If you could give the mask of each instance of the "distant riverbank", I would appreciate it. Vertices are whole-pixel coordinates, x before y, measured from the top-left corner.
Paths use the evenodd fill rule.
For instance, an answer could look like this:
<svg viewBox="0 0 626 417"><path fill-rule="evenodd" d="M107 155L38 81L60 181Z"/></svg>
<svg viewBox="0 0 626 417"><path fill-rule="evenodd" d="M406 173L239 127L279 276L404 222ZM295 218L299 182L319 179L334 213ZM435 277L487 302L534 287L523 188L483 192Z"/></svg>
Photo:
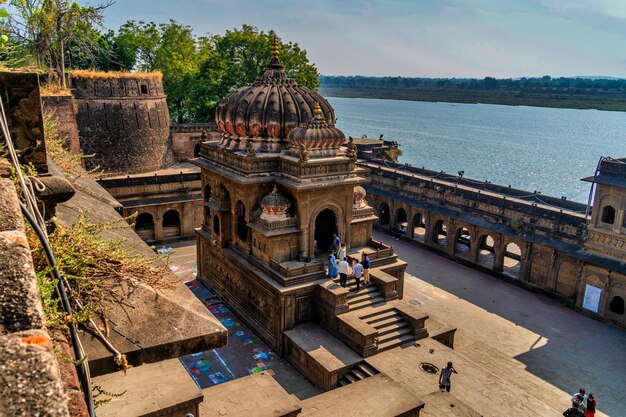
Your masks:
<svg viewBox="0 0 626 417"><path fill-rule="evenodd" d="M465 90L458 88L445 88L429 87L425 88L389 87L328 87L321 85L320 92L323 96L332 97L403 100L414 101L460 103L476 104L474 103L557 108L582 109L592 109L610 111L626 111L626 93L589 94L584 91L573 92L553 91L544 89L530 90Z"/></svg>

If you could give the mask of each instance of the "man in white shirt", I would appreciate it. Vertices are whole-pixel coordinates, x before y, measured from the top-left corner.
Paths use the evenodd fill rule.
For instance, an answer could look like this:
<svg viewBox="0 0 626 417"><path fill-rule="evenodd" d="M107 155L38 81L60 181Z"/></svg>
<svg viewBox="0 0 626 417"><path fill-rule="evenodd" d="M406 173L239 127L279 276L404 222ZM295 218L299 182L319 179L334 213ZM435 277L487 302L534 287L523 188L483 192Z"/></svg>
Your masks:
<svg viewBox="0 0 626 417"><path fill-rule="evenodd" d="M341 259L338 265L338 269L340 277L340 285L345 288L347 283L347 277L349 273L349 265L345 257Z"/></svg>

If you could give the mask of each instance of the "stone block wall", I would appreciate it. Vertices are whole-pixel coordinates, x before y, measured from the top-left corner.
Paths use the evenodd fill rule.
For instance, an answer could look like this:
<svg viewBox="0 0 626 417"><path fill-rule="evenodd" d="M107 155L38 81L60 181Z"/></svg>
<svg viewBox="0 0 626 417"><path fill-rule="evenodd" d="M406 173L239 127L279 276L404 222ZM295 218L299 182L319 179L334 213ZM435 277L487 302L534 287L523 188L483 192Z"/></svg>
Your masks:
<svg viewBox="0 0 626 417"><path fill-rule="evenodd" d="M54 417L85 415L85 406L78 401L71 415L68 406L68 398L65 392L64 384L57 360L51 348L51 338L44 326L43 311L29 246L15 188L12 181L5 177L8 173L8 163L4 158L0 160L0 188L0 254L0 335L0 414L8 416L31 416L42 415ZM69 381L76 378L71 369L69 374L63 374Z"/></svg>
<svg viewBox="0 0 626 417"><path fill-rule="evenodd" d="M44 111L53 114L57 122L57 128L59 133L62 138L67 138L68 150L75 154L80 152L79 134L76 119L76 109L73 97L69 94L64 96L42 96L42 103Z"/></svg>
<svg viewBox="0 0 626 417"><path fill-rule="evenodd" d="M80 138L80 146L85 155L94 155L86 160L86 167L90 169L99 166L102 171L110 173L137 173L157 170L175 163L170 136L170 116L160 78L151 75L117 76L104 73L96 78L73 74L70 78L70 83L77 107L77 121Z"/></svg>
<svg viewBox="0 0 626 417"><path fill-rule="evenodd" d="M174 154L177 161L185 161L195 157L194 151L199 143L208 140L212 141L221 139L221 133L217 132L217 126L213 123L191 123L189 124L172 124L170 129Z"/></svg>

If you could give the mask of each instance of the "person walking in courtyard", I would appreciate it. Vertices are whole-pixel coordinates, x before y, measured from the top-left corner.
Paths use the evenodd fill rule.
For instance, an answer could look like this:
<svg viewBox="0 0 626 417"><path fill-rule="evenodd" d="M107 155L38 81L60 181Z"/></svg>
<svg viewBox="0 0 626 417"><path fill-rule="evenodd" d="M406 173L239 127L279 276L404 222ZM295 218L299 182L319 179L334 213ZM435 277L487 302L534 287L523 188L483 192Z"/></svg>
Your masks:
<svg viewBox="0 0 626 417"><path fill-rule="evenodd" d="M577 402L581 404L585 407L586 407L587 401L587 395L585 394L585 390L584 388L580 388L578 393L573 394L572 397L572 402Z"/></svg>
<svg viewBox="0 0 626 417"><path fill-rule="evenodd" d="M358 259L354 259L352 268L356 284L356 292L358 293L360 289L360 281L363 274L363 268L362 264L360 264Z"/></svg>
<svg viewBox="0 0 626 417"><path fill-rule="evenodd" d="M349 272L349 265L345 257L343 259L339 261L338 268L340 279L340 285L345 288L347 284L347 279Z"/></svg>
<svg viewBox="0 0 626 417"><path fill-rule="evenodd" d="M587 405L586 409L585 414L586 417L595 417L595 415L597 404L595 397L593 393L590 393L587 400Z"/></svg>
<svg viewBox="0 0 626 417"><path fill-rule="evenodd" d="M367 253L364 252L362 256L362 260L361 264L363 268L363 283L364 285L368 285L370 280L369 274L370 266L370 260L367 254Z"/></svg>
<svg viewBox="0 0 626 417"><path fill-rule="evenodd" d="M564 417L585 417L585 414L578 408L579 404L575 402L573 402L571 407L564 411L563 414Z"/></svg>
<svg viewBox="0 0 626 417"><path fill-rule="evenodd" d="M340 260L347 257L347 250L346 243L344 242L342 242L339 249L337 257Z"/></svg>
<svg viewBox="0 0 626 417"><path fill-rule="evenodd" d="M452 362L448 362L446 367L441 370L439 381L439 387L442 392L444 391L450 392L451 386L451 377L452 373L459 374L453 366Z"/></svg>

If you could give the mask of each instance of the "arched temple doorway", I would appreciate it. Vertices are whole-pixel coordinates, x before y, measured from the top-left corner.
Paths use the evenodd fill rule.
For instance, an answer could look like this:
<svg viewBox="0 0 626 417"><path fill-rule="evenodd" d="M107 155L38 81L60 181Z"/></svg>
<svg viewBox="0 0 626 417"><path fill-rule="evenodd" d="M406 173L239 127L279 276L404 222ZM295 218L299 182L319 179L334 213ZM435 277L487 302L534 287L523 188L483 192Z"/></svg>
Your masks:
<svg viewBox="0 0 626 417"><path fill-rule="evenodd" d="M390 221L390 209L388 204L383 202L380 206L379 209L379 224L385 226L385 225L389 225Z"/></svg>
<svg viewBox="0 0 626 417"><path fill-rule="evenodd" d="M169 238L180 237L181 235L180 219L179 214L176 210L169 210L164 213L162 227L163 225L163 239Z"/></svg>
<svg viewBox="0 0 626 417"><path fill-rule="evenodd" d="M321 211L317 216L315 220L315 228L314 232L315 246L315 255L322 255L327 254L330 249L332 244L333 234L337 234L337 217L334 211L328 208Z"/></svg>
<svg viewBox="0 0 626 417"><path fill-rule="evenodd" d="M142 240L146 241L155 240L155 226L153 218L151 214L147 213L142 213L137 216L135 223L135 230L137 234Z"/></svg>
<svg viewBox="0 0 626 417"><path fill-rule="evenodd" d="M396 212L396 224L400 227L404 226L405 228L407 225L407 214L404 208L399 208Z"/></svg>

